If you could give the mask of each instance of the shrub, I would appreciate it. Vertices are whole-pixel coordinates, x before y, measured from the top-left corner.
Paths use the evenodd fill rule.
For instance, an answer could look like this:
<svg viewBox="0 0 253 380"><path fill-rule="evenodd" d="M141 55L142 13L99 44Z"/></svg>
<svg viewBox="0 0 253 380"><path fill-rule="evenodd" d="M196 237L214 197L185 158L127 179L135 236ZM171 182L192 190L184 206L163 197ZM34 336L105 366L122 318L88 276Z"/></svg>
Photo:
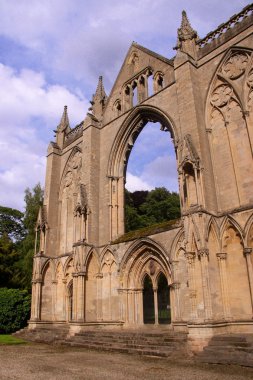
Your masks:
<svg viewBox="0 0 253 380"><path fill-rule="evenodd" d="M26 326L28 320L30 315L31 297L26 290L14 289L0 288L0 333L5 333L5 334L14 332Z"/></svg>

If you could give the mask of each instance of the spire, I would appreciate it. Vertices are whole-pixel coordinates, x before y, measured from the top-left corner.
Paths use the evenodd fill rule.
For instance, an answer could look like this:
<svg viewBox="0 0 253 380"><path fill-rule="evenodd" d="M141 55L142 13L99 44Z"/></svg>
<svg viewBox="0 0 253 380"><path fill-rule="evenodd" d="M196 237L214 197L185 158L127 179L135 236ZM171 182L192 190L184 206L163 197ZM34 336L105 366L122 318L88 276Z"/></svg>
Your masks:
<svg viewBox="0 0 253 380"><path fill-rule="evenodd" d="M96 91L92 98L92 101L90 101L91 105L91 106L89 109L95 117L99 120L101 120L104 108L106 103L107 97L107 95L106 95L103 83L103 77L101 76L99 76L98 84L96 90Z"/></svg>
<svg viewBox="0 0 253 380"><path fill-rule="evenodd" d="M178 30L178 37L176 49L177 49L184 52L189 54L194 57L196 50L196 40L198 37L197 33L192 27L188 18L185 10L183 10L182 13L182 19L180 28ZM194 49L193 47L194 44Z"/></svg>
<svg viewBox="0 0 253 380"><path fill-rule="evenodd" d="M65 139L65 135L71 130L68 116L67 107L65 104L64 109L60 123L58 126L56 132L55 130L56 136L56 142L61 149L62 147Z"/></svg>
<svg viewBox="0 0 253 380"><path fill-rule="evenodd" d="M66 104L64 107L64 109L61 119L60 124L58 126L57 131L65 131L67 133L70 131L70 127L68 115L67 108Z"/></svg>

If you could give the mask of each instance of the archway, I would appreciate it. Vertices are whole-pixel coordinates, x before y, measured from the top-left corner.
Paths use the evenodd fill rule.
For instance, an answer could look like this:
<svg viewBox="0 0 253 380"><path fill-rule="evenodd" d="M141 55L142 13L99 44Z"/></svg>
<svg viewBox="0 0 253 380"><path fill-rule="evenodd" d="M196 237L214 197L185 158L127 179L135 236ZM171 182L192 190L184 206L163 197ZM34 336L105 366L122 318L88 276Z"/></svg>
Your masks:
<svg viewBox="0 0 253 380"><path fill-rule="evenodd" d="M143 320L144 324L154 324L155 322L155 315L154 298L154 294L152 281L149 275L146 274L144 279L143 286Z"/></svg>
<svg viewBox="0 0 253 380"><path fill-rule="evenodd" d="M169 324L171 321L171 314L170 295L170 291L167 280L164 274L162 272L159 276L158 281L157 288L158 308L158 323L161 324Z"/></svg>
<svg viewBox="0 0 253 380"><path fill-rule="evenodd" d="M178 138L174 124L166 114L158 108L151 106L136 106L123 123L115 139L110 155L108 167L110 206L110 239L113 240L125 232L124 191L125 193L126 171L129 157L132 149L137 138L145 126L149 123L158 123L160 126L160 130L166 132L172 138L177 156L177 148Z"/></svg>

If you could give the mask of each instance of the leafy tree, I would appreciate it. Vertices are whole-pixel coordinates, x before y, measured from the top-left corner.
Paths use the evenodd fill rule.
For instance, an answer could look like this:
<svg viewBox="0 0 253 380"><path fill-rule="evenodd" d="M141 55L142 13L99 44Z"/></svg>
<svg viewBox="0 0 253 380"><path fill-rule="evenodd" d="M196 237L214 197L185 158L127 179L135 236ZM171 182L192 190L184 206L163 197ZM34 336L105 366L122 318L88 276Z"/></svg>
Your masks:
<svg viewBox="0 0 253 380"><path fill-rule="evenodd" d="M25 191L25 204L26 202L24 217L24 225L27 232L25 237L22 241L19 247L19 250L21 254L21 259L17 264L17 268L19 272L19 278L20 284L22 288L30 289L31 287L32 270L33 262L34 249L35 239L35 226L40 206L43 204L43 190L40 184L37 184L31 191L28 187Z"/></svg>
<svg viewBox="0 0 253 380"><path fill-rule="evenodd" d="M180 217L180 206L179 195L173 191L172 193L162 186L161 188L155 188L154 190L150 191L147 197L145 202L141 206L141 211L149 217L152 217L157 223L178 218Z"/></svg>
<svg viewBox="0 0 253 380"><path fill-rule="evenodd" d="M6 232L0 238L0 287L18 287L18 283L16 280L16 275L17 271L15 265L20 258L20 256L16 249L15 245Z"/></svg>
<svg viewBox="0 0 253 380"><path fill-rule="evenodd" d="M24 215L21 211L14 209L8 207L0 206L0 237L1 237L6 234L13 240L16 241L20 241L25 235L25 230L23 220Z"/></svg>
<svg viewBox="0 0 253 380"><path fill-rule="evenodd" d="M29 319L30 311L31 297L26 290L14 289L0 288L0 333L11 333L22 328L27 325L27 320Z"/></svg>
<svg viewBox="0 0 253 380"><path fill-rule="evenodd" d="M157 188L151 191L137 191L132 193L126 190L125 197L125 224L126 232L131 231L157 223L176 219L180 217L180 205L179 196L177 193L168 191L165 187Z"/></svg>

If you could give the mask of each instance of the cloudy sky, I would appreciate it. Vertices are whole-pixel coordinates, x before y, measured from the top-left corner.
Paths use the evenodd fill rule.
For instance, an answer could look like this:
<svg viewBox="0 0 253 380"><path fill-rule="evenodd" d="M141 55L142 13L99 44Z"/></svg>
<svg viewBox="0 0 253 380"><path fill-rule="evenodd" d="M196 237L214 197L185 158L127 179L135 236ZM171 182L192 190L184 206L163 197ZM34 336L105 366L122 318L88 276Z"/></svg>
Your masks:
<svg viewBox="0 0 253 380"><path fill-rule="evenodd" d="M107 93L109 93L125 55L132 41L136 42L169 58L175 53L172 49L176 41L176 31L180 24L182 10L186 9L192 25L202 37L247 5L249 1L237 0L224 1L216 0L91 0L0 0L0 205L22 209L24 192L25 187L32 187L39 182L44 183L46 149L61 116L64 105L68 105L70 120L72 127L84 119L92 94L97 86L98 75L103 75ZM173 190L177 189L173 150L169 136L158 131L158 125L147 126L138 139L130 158L127 182L129 189L148 188L164 185Z"/></svg>

